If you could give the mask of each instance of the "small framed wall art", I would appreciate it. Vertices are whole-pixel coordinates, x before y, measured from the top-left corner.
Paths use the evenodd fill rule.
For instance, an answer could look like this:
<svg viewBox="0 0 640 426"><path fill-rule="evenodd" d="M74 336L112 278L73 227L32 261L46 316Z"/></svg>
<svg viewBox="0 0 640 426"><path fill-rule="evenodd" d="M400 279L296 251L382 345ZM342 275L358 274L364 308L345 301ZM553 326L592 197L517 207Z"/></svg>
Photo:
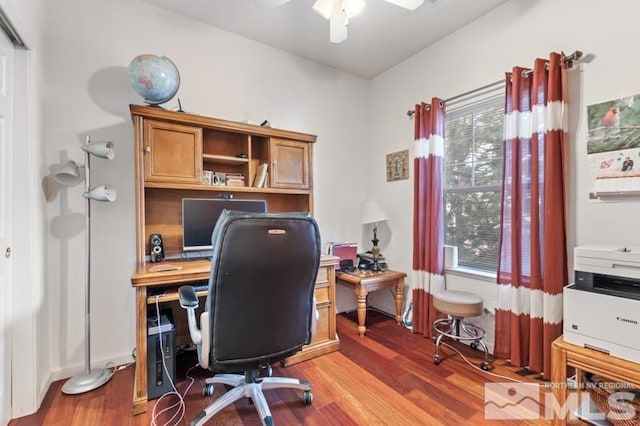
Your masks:
<svg viewBox="0 0 640 426"><path fill-rule="evenodd" d="M386 168L387 182L399 180L405 180L409 178L409 149L389 154L386 155Z"/></svg>

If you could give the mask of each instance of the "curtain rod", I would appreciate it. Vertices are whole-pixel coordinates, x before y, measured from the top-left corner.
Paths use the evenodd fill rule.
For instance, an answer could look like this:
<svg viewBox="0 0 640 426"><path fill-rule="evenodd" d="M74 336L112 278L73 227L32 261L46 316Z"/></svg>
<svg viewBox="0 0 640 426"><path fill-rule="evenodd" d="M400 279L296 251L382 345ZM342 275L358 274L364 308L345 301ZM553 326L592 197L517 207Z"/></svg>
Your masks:
<svg viewBox="0 0 640 426"><path fill-rule="evenodd" d="M448 99L442 100L443 104L451 103L452 101L480 92L484 90L489 89L504 83L504 78L476 89L460 94ZM563 56L561 60L565 65L569 68L573 67L575 61L578 61L583 55L583 51L575 50L571 55ZM407 117L412 118L415 113L415 110L407 110ZM523 72L524 76L531 74L534 70L528 70Z"/></svg>

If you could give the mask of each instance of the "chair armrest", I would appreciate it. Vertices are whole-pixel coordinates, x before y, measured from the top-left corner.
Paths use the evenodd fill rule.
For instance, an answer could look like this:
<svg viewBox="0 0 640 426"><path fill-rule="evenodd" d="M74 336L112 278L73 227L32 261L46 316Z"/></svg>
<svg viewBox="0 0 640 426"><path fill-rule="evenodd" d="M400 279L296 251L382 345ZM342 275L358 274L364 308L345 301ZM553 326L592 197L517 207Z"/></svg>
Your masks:
<svg viewBox="0 0 640 426"><path fill-rule="evenodd" d="M185 285L178 288L179 298L179 302L182 308L187 309L195 309L199 307L199 302L197 296L193 287L189 285Z"/></svg>
<svg viewBox="0 0 640 426"><path fill-rule="evenodd" d="M195 314L195 310L198 308L199 304L197 296L193 287L189 285L185 285L178 288L179 302L181 307L187 310L187 315L189 330L192 342L199 346L202 342L202 334L198 328Z"/></svg>

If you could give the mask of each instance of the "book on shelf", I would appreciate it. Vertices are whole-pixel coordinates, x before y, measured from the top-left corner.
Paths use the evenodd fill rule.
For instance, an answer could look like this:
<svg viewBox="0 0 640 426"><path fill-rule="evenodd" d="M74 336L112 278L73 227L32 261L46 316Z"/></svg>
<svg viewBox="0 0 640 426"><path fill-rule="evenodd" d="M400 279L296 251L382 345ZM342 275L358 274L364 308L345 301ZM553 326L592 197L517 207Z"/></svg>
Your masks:
<svg viewBox="0 0 640 426"><path fill-rule="evenodd" d="M258 166L253 186L256 187L264 187L266 182L267 173L268 165L265 163L263 163Z"/></svg>
<svg viewBox="0 0 640 426"><path fill-rule="evenodd" d="M257 173L258 165L259 167L260 162L259 160L254 158L255 159L250 159L250 164L249 166L250 174L247 178L248 185L252 186L254 185Z"/></svg>
<svg viewBox="0 0 640 426"><path fill-rule="evenodd" d="M226 186L245 186L245 180L244 175L240 174L231 173L227 173L226 176Z"/></svg>

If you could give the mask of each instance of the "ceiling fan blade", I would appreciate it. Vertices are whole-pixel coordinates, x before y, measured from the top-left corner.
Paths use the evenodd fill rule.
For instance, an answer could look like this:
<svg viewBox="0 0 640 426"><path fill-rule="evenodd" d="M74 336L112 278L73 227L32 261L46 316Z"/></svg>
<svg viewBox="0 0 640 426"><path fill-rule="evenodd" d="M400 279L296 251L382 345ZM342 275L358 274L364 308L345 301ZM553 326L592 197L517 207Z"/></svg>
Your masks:
<svg viewBox="0 0 640 426"><path fill-rule="evenodd" d="M255 0L255 3L258 8L268 9L269 8L274 8L290 1L291 0Z"/></svg>
<svg viewBox="0 0 640 426"><path fill-rule="evenodd" d="M424 2L424 0L384 0L384 1L409 10L414 10L421 6Z"/></svg>
<svg viewBox="0 0 640 426"><path fill-rule="evenodd" d="M341 43L347 39L347 35L348 19L346 11L341 8L334 8L329 21L330 25L330 41L333 43Z"/></svg>

